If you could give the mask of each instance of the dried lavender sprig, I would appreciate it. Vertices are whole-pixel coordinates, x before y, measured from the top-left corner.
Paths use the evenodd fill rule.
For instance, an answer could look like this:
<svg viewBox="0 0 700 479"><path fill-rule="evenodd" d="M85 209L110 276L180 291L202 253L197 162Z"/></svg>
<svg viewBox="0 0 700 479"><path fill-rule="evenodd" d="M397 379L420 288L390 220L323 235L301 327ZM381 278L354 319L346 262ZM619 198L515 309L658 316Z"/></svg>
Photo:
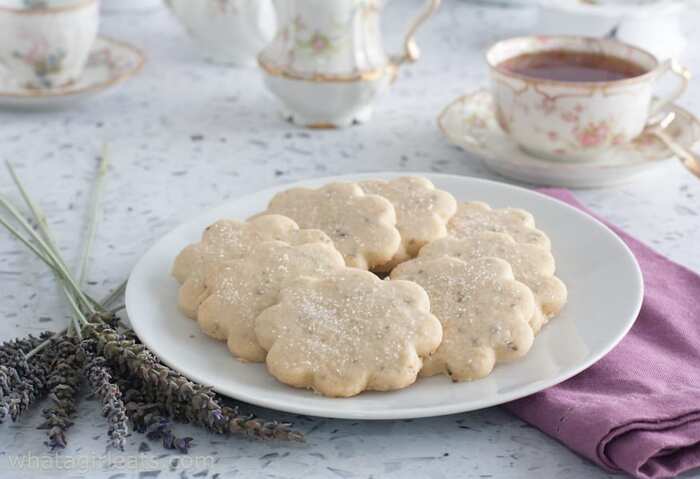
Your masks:
<svg viewBox="0 0 700 479"><path fill-rule="evenodd" d="M47 430L48 439L46 443L51 449L66 448L66 432L73 424L72 420L76 411L76 397L82 377L81 373L84 357L79 351L79 343L76 337L64 336L56 340L55 352L56 356L53 362L47 385L49 389L49 397L53 403L51 407L44 410L43 415L46 419L38 428Z"/></svg>
<svg viewBox="0 0 700 479"><path fill-rule="evenodd" d="M135 389L140 392L144 402L158 404L162 415L166 416L170 419L183 423L198 423L198 419L194 417L187 401L179 398L163 395L162 391L158 388L158 384L148 383L137 377L127 367L116 365L114 370L119 374L121 379L125 381L130 389ZM136 345L141 343L131 329L126 329L121 332L122 339L132 340Z"/></svg>
<svg viewBox="0 0 700 479"><path fill-rule="evenodd" d="M120 388L114 381L107 365L107 360L97 352L97 346L94 340L85 339L81 343L81 350L85 356L85 375L93 390L103 403L103 414L109 421L108 434L111 446L120 450L124 448L129 431L127 415Z"/></svg>
<svg viewBox="0 0 700 479"><path fill-rule="evenodd" d="M21 380L21 376L25 374L29 368L26 360L28 354L41 344L43 344L53 334L45 330L39 337L31 335L4 342L0 346L0 401L7 397ZM3 416L0 414L0 423Z"/></svg>
<svg viewBox="0 0 700 479"><path fill-rule="evenodd" d="M20 378L18 373L16 369L12 367L9 367L3 364L4 365L0 365L0 400L2 400L5 396L9 395L15 385L20 382Z"/></svg>
<svg viewBox="0 0 700 479"><path fill-rule="evenodd" d="M36 336L30 334L25 337L12 339L13 340L6 341L0 344L0 360L4 360L6 358L13 357L19 353L26 354L34 348L55 334L49 331L45 331Z"/></svg>
<svg viewBox="0 0 700 479"><path fill-rule="evenodd" d="M137 432L145 434L149 440L160 440L165 449L175 449L183 453L187 453L193 441L192 437L179 437L174 434L170 420L166 417L161 404L148 401L139 381L135 381L124 378L118 383L124 392L127 414Z"/></svg>
<svg viewBox="0 0 700 479"><path fill-rule="evenodd" d="M290 429L290 424L264 420L251 416L242 416L234 409L221 406L218 396L210 388L193 382L158 361L156 357L144 346L126 338L104 324L92 321L84 329L86 336L93 338L97 341L98 353L103 355L115 368L124 368L140 379L146 386L157 390L163 402L173 415L184 412L187 420L204 427L210 431L220 434L241 433L262 439L273 439L303 441L303 434Z"/></svg>
<svg viewBox="0 0 700 479"><path fill-rule="evenodd" d="M48 363L37 361L35 360L30 368L30 372L26 376L22 377L20 382L0 406L1 421L8 415L9 415L14 423L35 402L44 395L46 388L46 380L49 370Z"/></svg>
<svg viewBox="0 0 700 479"><path fill-rule="evenodd" d="M167 382L181 382L174 392L171 403L173 412L180 411L214 432L227 433L242 431L258 437L268 438L272 437L301 440L301 434L289 430L288 425L274 422L265 422L250 416L242 416L234 409L222 407L218 402L220 398L209 388L189 382L173 371L157 362L152 354L146 350L146 353L154 359L155 365L165 369L166 373L172 375ZM0 218L0 222L47 263L59 275L61 282L70 286L67 296L81 321L87 323L81 308L93 316L95 311L104 311L96 302L81 290L65 266L53 241L48 244L39 237L11 204L0 197L0 204L5 206L39 246L39 248L23 237L11 226ZM48 231L45 217L39 212L36 216L40 227ZM32 208L30 202L30 209L36 213L39 208ZM159 386L156 380L151 386ZM105 366L104 371L109 375L109 371ZM18 184L19 188L24 192L22 185Z"/></svg>
<svg viewBox="0 0 700 479"><path fill-rule="evenodd" d="M20 352L13 358L15 369L18 369L18 376L19 382L16 383L8 395L0 401L0 424L9 415L14 422L35 402L45 394L47 385L47 379L51 370L51 360L53 353L53 344L49 342L49 345L43 349L41 353L34 357L31 362L27 362L22 353Z"/></svg>
<svg viewBox="0 0 700 479"><path fill-rule="evenodd" d="M66 328L56 333L52 333L46 330L42 335L46 334L46 339L35 347L25 354L25 359L29 360L33 356L38 353L46 346L50 344L53 339L63 335L69 330Z"/></svg>

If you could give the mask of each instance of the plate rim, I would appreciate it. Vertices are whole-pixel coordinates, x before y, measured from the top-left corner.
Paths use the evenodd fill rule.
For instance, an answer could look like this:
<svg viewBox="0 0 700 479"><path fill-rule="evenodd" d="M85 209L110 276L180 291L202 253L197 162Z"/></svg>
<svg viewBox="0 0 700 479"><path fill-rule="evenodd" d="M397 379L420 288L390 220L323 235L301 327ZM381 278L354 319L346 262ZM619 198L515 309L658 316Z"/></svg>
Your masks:
<svg viewBox="0 0 700 479"><path fill-rule="evenodd" d="M479 410L503 404L531 395L562 383L593 365L608 354L629 332L637 320L644 297L644 284L642 271L636 258L628 246L611 228L595 217L564 202L528 188L483 178L443 173L382 171L354 173L324 177L314 177L282 183L248 193L235 199L228 200L211 207L179 224L156 240L139 258L129 274L125 294L125 305L130 324L141 341L161 362L192 380L210 387L222 395L257 406L294 414L336 419L371 420L394 420L436 417ZM148 338L143 338L141 329L131 319L129 298L134 296L132 279L145 267L146 259L153 254L161 243L197 221L200 216L204 216L230 204L241 202L250 196L272 194L284 189L325 182L340 181L357 181L373 177L385 179L401 176L423 176L431 180L438 178L464 180L514 189L538 197L546 202L555 203L602 229L621 247L627 259L634 267L637 295L633 312L623 328L596 354L560 374L546 380L537 381L509 392L499 394L495 400L468 401L469 405L463 401L428 408L420 407L374 411L370 410L360 411L334 410L328 407L305 407L303 400L290 404L278 400L232 392L202 380L198 374L183 371L157 354Z"/></svg>

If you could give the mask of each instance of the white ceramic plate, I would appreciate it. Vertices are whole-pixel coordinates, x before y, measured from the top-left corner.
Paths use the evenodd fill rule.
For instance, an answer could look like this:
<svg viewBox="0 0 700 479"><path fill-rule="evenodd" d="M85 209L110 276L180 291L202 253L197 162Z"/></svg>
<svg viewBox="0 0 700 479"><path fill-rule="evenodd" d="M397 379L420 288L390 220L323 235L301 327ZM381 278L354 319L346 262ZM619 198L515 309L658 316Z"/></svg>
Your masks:
<svg viewBox="0 0 700 479"><path fill-rule="evenodd" d="M208 211L164 236L142 257L131 273L126 294L126 303L130 321L141 340L167 364L196 381L212 386L222 394L254 404L284 411L324 417L363 419L393 419L435 416L474 410L499 404L534 393L563 381L594 363L618 343L631 327L640 309L643 293L643 283L639 268L632 254L619 238L601 223L565 204L528 190L496 182L450 175L425 174L437 187L449 191L459 200L483 200L496 207L517 206L533 212L539 224L551 237L559 275L569 287L569 302L562 314L545 327L527 356L518 362L498 366L488 378L469 383L454 384L445 377L420 379L411 387L391 393L365 393L349 399L331 399L280 384L266 372L263 364L244 364L233 359L224 344L211 339L199 331L197 324L180 313L176 305L178 284L169 274L172 262L182 248L198 239L206 226L223 217L244 219L265 209L267 202L275 193L293 186L319 186L330 181L397 177L396 173L376 173L310 180L291 185L283 185L240 198Z"/></svg>
<svg viewBox="0 0 700 479"><path fill-rule="evenodd" d="M139 72L143 67L145 60L145 55L135 47L126 43L103 36L99 36L94 43L81 77L71 84L63 87L43 90L29 89L19 84L8 76L0 76L0 106L28 109L59 108L87 98L115 87Z"/></svg>
<svg viewBox="0 0 700 479"><path fill-rule="evenodd" d="M499 126L495 116L492 95L486 90L478 90L455 100L446 107L438 118L438 126L448 141L481 159L487 168L502 176L537 185L560 186L570 188L591 188L611 186L631 181L644 174L651 172L666 161L676 157L656 138L648 134L642 135L633 142L616 146L596 161L588 162L558 162L538 158L522 150ZM677 115L666 130L676 142L690 149L700 138L700 123L694 115L674 104L668 108Z"/></svg>

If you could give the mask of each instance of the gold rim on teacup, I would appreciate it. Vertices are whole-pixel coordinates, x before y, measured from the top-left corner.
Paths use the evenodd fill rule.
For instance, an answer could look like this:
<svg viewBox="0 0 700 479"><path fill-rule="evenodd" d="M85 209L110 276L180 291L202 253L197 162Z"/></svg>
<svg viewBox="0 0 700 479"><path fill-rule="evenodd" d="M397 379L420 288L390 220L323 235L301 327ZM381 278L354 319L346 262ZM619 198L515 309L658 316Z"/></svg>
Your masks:
<svg viewBox="0 0 700 479"><path fill-rule="evenodd" d="M516 78L525 82L535 81L541 83L571 87L586 88L614 85L623 85L647 80L651 77L659 73L659 69L664 67L664 62L660 62L653 54L639 47L618 41L613 39L572 35L534 35L513 37L499 41L489 47L484 56L490 69L504 76ZM582 41L590 45L607 44L611 46L623 47L632 51L645 58L653 66L639 65L649 71L633 77L615 80L578 82L556 80L529 76L497 68L503 60L494 61L492 57L497 48L503 48L506 44L524 42L530 40L536 40L543 45L560 40L570 41L572 43ZM549 49L528 49L528 53L544 52ZM684 75L690 76L688 70L673 63L684 71ZM562 50L562 46L551 50ZM606 52L597 52L603 54Z"/></svg>
<svg viewBox="0 0 700 479"><path fill-rule="evenodd" d="M97 2L97 0L76 0L75 2L53 6L49 4L44 4L40 6L32 7L23 7L25 8L4 6L0 5L0 12L8 12L20 15L47 15L65 12L75 10L89 6Z"/></svg>

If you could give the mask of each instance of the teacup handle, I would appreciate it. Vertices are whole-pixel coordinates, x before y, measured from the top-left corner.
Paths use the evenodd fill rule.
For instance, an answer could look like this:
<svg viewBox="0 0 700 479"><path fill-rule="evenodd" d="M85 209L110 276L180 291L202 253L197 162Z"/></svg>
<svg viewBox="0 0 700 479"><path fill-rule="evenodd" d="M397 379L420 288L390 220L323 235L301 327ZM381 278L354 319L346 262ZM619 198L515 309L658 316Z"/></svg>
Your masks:
<svg viewBox="0 0 700 479"><path fill-rule="evenodd" d="M397 68L405 63L414 63L420 58L420 50L415 39L415 35L418 30L435 12L441 4L441 0L428 0L420 14L412 22L404 39L404 49L403 53L394 58L392 62Z"/></svg>
<svg viewBox="0 0 700 479"><path fill-rule="evenodd" d="M657 79L669 72L670 72L677 76L681 80L678 86L665 98L659 98L654 101L650 108L649 117L652 118L680 97L687 90L691 76L690 72L684 67L670 59L663 62L660 69Z"/></svg>

